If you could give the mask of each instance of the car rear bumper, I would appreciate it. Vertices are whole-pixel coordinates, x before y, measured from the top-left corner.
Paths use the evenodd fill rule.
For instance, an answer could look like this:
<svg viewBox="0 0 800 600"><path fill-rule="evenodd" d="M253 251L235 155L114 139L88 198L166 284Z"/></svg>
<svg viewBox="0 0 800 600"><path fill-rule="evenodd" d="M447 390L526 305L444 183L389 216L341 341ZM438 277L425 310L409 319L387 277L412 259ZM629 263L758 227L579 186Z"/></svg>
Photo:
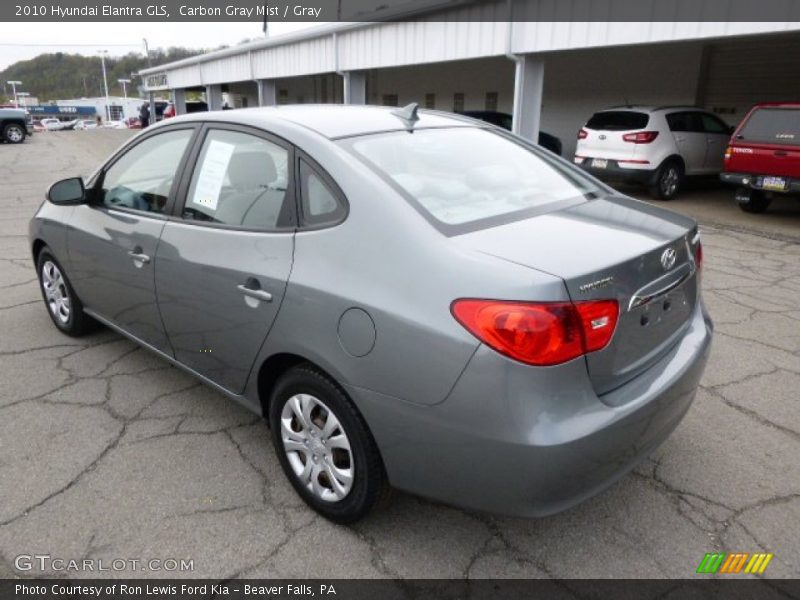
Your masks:
<svg viewBox="0 0 800 600"><path fill-rule="evenodd" d="M575 158L574 163L582 169L595 177L604 181L618 181L647 184L654 178L655 171L650 164L641 164L631 163L629 166L612 159L607 159L607 165L604 169L592 166L593 159L591 157L581 159Z"/></svg>
<svg viewBox="0 0 800 600"><path fill-rule="evenodd" d="M787 185L784 190L772 189L766 189L763 187L764 175L758 175L746 173L738 173L724 172L719 175L722 182L747 188L775 193L800 193L800 179L788 177L781 177L787 181Z"/></svg>
<svg viewBox="0 0 800 600"><path fill-rule="evenodd" d="M380 449L390 481L397 488L451 504L508 515L535 517L562 511L602 490L632 469L665 440L688 411L706 363L712 336L712 323L699 305L682 339L655 366L600 400L590 387L582 357L559 367L535 370L505 358L483 346L479 348L446 401L433 407L421 407L359 388L348 389L367 420Z"/></svg>

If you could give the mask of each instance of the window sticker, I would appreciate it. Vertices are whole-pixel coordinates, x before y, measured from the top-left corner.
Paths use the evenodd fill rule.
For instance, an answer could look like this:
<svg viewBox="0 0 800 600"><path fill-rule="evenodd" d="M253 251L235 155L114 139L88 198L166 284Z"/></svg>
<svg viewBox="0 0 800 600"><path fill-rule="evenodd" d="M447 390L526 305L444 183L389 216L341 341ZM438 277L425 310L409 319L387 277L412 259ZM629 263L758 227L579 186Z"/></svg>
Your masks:
<svg viewBox="0 0 800 600"><path fill-rule="evenodd" d="M208 146L195 188L192 203L216 211L220 194L231 158L235 148L234 144L227 143L216 140L212 140Z"/></svg>

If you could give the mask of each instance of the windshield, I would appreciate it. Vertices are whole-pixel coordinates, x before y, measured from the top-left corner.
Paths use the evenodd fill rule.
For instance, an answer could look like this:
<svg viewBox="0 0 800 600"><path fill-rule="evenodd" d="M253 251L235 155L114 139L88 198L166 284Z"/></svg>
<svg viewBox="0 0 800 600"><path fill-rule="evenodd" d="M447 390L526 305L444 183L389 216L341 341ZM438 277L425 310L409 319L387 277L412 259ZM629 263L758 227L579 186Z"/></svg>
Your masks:
<svg viewBox="0 0 800 600"><path fill-rule="evenodd" d="M417 207L440 224L451 226L475 223L499 217L525 217L543 210L560 201L580 200L601 192L600 188L577 170L531 149L509 137L482 129L460 127L374 134L343 141L363 160L412 199Z"/></svg>

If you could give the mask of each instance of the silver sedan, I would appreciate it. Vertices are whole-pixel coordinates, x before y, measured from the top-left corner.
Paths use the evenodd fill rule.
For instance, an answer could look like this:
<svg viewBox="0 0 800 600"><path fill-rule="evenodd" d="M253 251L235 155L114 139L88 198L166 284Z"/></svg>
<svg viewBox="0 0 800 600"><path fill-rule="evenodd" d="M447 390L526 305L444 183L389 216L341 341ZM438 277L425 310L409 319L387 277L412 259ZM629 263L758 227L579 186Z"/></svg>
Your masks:
<svg viewBox="0 0 800 600"><path fill-rule="evenodd" d="M323 516L341 523L364 517L389 486L474 509L528 516L552 514L593 495L630 470L670 435L690 406L708 354L713 329L699 296L703 249L693 220L624 197L560 158L485 122L410 106L400 109L346 106L291 106L201 113L170 119L143 131L113 155L89 179L75 178L56 182L30 224L30 245L47 311L55 326L67 335L81 335L99 323L116 330L268 419L280 464L300 496Z"/></svg>

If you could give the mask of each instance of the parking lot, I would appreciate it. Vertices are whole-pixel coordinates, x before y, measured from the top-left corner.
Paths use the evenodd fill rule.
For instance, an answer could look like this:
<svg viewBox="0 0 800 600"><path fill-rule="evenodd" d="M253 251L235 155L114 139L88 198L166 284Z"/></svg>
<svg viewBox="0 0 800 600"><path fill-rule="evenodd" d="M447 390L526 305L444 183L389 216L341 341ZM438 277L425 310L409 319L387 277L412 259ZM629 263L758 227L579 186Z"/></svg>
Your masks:
<svg viewBox="0 0 800 600"><path fill-rule="evenodd" d="M318 517L297 498L274 458L267 428L258 418L113 332L103 330L81 339L66 338L53 327L41 300L27 242L27 225L51 180L89 172L131 134L125 130L41 133L19 145L0 145L0 539L0 577L31 574L13 568L17 555L45 554L66 559L192 559L194 571L166 575L205 577L398 577L402 578L569 577L692 577L705 552L773 552L766 577L798 577L800 565L800 202L779 199L764 216L744 214L733 205L730 190L702 183L666 206L700 219L705 251L703 281L706 303L717 327L712 355L694 406L674 434L650 459L604 493L563 514L536 520L513 519L463 511L402 494L353 527L336 526ZM142 575L130 569L113 575Z"/></svg>

